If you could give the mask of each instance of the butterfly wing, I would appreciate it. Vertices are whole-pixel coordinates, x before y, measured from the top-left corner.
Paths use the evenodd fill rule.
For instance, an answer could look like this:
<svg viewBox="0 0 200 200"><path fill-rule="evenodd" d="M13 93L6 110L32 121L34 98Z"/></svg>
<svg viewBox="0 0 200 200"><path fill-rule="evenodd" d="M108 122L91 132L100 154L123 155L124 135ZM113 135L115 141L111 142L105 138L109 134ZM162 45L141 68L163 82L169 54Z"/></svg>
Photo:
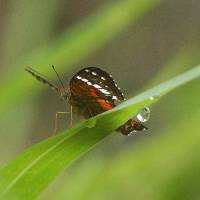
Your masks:
<svg viewBox="0 0 200 200"><path fill-rule="evenodd" d="M129 119L128 121L117 129L117 131L119 131L124 135L131 135L135 133L137 131L144 131L148 129L148 128L143 125L142 123L137 120L133 119Z"/></svg>
<svg viewBox="0 0 200 200"><path fill-rule="evenodd" d="M122 101L124 100L124 96L123 94L117 86L115 82L111 76L106 72L100 69L101 68L92 67L88 67L90 68L85 68L80 71L76 74L73 77L70 82L71 100L70 100L72 104L76 109L77 107L79 111L82 110L82 114L87 118L94 116L108 110L112 109L115 105L115 101Z"/></svg>

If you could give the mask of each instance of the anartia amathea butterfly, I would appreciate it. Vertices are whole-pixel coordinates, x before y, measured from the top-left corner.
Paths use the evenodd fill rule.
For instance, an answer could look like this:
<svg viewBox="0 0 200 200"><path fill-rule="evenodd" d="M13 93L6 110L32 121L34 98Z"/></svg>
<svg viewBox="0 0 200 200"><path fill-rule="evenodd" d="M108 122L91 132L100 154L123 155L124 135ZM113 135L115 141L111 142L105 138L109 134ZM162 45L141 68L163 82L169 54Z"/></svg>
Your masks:
<svg viewBox="0 0 200 200"><path fill-rule="evenodd" d="M26 70L34 76L40 81L47 84L52 88L58 92L59 92L62 97L73 107L73 111L83 116L87 119L94 116L109 110L115 107L119 103L125 100L124 95L119 88L114 80L111 75L99 68L95 67L91 67L85 68L81 70L73 76L69 84L69 88L64 86L58 87L52 83L45 77L39 73L28 67ZM142 124L140 120L135 117L135 118L129 120L123 125L116 130L120 132L125 135L129 135L136 131L142 131L148 129ZM145 108L147 113L149 112L148 108Z"/></svg>

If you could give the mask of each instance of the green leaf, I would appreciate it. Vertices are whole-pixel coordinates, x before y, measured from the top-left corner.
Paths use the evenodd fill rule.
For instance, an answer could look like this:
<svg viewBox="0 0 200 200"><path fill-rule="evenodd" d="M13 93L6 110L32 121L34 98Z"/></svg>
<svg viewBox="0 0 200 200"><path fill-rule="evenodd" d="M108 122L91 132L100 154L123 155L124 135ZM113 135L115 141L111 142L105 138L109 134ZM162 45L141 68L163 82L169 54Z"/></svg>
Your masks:
<svg viewBox="0 0 200 200"><path fill-rule="evenodd" d="M151 89L143 93L124 102L110 111L104 113L79 124L72 128L56 136L50 138L38 144L34 145L5 167L0 172L0 193L4 199L34 199L47 187L49 183L73 161L79 158L82 154L86 152L93 146L99 142L131 117L136 114L139 109L143 106L147 106L157 101L150 100L150 97L155 97L152 99L157 100L160 96L165 94L173 89L194 79L200 76L200 66L197 67Z"/></svg>
<svg viewBox="0 0 200 200"><path fill-rule="evenodd" d="M4 82L6 83L0 85L0 91L1 95L0 102L0 111L8 111L12 106L14 107L41 89L32 79L23 72L24 67L31 66L37 67L37 69L51 78L53 74L50 69L50 65L55 65L59 71L66 71L66 72L81 60L87 57L113 39L123 31L124 31L131 25L132 25L149 10L160 3L160 0L123 0L125 1L120 1L107 5L92 15L87 17L86 19L65 31L59 38L47 45L44 45L30 54L24 56L16 62L15 70L8 76L10 78Z"/></svg>

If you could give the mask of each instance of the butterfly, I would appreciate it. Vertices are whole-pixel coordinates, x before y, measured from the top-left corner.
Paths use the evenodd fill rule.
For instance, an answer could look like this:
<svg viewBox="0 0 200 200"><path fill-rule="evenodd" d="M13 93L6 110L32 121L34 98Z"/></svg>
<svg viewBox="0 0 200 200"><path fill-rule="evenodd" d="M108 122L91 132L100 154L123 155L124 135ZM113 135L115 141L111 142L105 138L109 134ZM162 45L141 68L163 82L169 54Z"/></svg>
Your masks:
<svg viewBox="0 0 200 200"><path fill-rule="evenodd" d="M45 76L41 74L29 67L25 69L28 72L34 76L38 80L48 85L57 92L58 92L65 102L69 103L71 110L72 115L72 111L79 114L88 119L99 114L112 109L125 100L124 94L123 94L115 81L110 74L103 70L99 68L95 67L90 67L84 68L77 72L71 79L68 87L64 86L62 81L54 67L52 66L57 75L59 80L60 80L61 86L59 87L54 84L50 81ZM151 111L146 107L141 109L141 110L134 118L130 119L116 130L120 132L124 135L130 135L137 131L143 131L148 129L142 123L148 119Z"/></svg>

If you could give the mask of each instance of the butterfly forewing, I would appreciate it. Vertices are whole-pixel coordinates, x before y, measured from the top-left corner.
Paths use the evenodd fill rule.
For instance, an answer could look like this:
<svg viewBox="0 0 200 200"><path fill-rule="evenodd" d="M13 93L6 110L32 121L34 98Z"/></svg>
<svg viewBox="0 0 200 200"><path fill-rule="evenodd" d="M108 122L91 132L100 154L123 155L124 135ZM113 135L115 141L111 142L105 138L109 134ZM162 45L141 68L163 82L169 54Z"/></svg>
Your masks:
<svg viewBox="0 0 200 200"><path fill-rule="evenodd" d="M110 100L108 99L115 100L124 101L124 96L113 79L108 73L104 71L99 68L93 67L88 67L90 68L85 68L80 71L74 76L73 77L70 82L70 88L73 83L78 80L91 88L91 87L95 89L97 91L98 95L105 99Z"/></svg>
<svg viewBox="0 0 200 200"><path fill-rule="evenodd" d="M88 117L90 117L111 109L115 106L115 101L122 101L124 100L124 96L123 94L117 86L115 82L110 75L106 72L98 68L92 67L88 67L90 68L85 68L80 71L76 74L73 77L70 82L71 99L72 103L77 105L75 107L81 108L87 110L85 111L88 115Z"/></svg>

